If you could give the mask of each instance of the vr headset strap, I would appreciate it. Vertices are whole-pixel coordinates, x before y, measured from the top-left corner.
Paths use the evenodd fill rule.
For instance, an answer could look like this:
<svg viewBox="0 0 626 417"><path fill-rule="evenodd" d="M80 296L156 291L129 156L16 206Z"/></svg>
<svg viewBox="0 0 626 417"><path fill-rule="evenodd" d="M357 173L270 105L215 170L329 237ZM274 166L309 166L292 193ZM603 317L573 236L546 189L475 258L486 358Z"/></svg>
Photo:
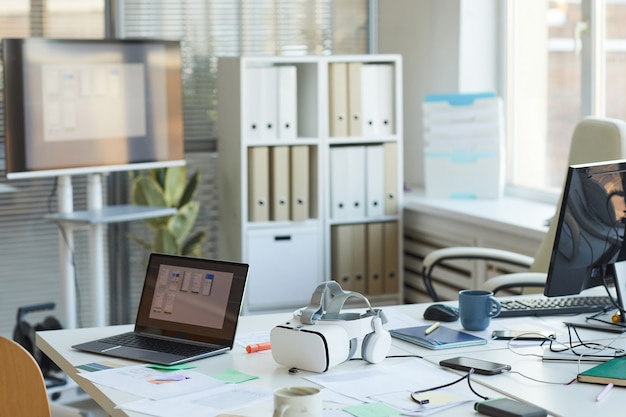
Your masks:
<svg viewBox="0 0 626 417"><path fill-rule="evenodd" d="M386 323L387 319L381 309L373 309L369 301L366 297L359 293L351 291L344 291L336 281L330 280L319 284L313 294L309 305L301 311L300 319L302 324L315 324L318 319L333 320L353 320L371 316L377 316L381 317L382 322ZM355 297L360 298L365 301L368 307L367 311L363 314L355 313L340 313L345 301L350 297ZM328 303L328 308L326 308L326 302L329 295L331 300Z"/></svg>

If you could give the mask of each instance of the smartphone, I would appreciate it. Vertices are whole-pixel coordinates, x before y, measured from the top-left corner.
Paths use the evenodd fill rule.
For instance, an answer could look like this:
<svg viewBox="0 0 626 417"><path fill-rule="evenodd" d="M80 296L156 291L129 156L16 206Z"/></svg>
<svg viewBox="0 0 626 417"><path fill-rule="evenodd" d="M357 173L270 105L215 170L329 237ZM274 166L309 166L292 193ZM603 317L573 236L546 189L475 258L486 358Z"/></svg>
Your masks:
<svg viewBox="0 0 626 417"><path fill-rule="evenodd" d="M439 362L439 365L445 367L458 370L467 371L474 368L474 372L478 374L489 375L493 375L505 372L511 370L511 365L500 363L465 357L453 357L455 358L446 359Z"/></svg>
<svg viewBox="0 0 626 417"><path fill-rule="evenodd" d="M515 330L496 330L492 332L492 339L499 340L509 340L513 339L520 340L533 340L542 341L548 339L555 339L557 335L553 332L549 331Z"/></svg>

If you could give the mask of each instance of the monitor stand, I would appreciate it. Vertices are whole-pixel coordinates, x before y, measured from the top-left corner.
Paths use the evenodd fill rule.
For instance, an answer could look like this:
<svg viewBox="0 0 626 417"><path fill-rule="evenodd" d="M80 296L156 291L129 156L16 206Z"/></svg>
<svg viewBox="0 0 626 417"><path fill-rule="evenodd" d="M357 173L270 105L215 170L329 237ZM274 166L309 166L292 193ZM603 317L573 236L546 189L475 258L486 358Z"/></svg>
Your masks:
<svg viewBox="0 0 626 417"><path fill-rule="evenodd" d="M626 333L626 315L624 307L624 297L626 294L626 261L621 261L607 267L614 268L614 283L616 290L616 294L617 298L616 303L620 308L619 321L612 322L613 312L607 312L601 315L597 315L593 317L604 321L599 321L589 318L584 321L578 322L563 322L566 326L574 328L582 328L615 333Z"/></svg>

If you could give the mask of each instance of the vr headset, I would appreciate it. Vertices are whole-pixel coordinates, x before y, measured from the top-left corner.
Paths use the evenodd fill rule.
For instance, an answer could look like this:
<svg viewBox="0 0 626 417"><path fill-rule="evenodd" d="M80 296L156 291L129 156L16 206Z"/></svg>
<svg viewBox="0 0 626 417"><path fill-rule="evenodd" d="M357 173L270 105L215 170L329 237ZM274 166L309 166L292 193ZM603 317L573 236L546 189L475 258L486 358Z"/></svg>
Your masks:
<svg viewBox="0 0 626 417"><path fill-rule="evenodd" d="M352 358L360 346L362 358L370 363L380 363L387 355L391 345L391 336L382 326L388 321L381 310L372 308L367 298L359 293L343 290L336 281L327 281L319 284L312 296L309 306L296 311L292 319L273 328L270 333L271 352L276 362L287 367L322 373L336 365ZM345 301L352 296L363 299L369 308L363 313L340 313Z"/></svg>

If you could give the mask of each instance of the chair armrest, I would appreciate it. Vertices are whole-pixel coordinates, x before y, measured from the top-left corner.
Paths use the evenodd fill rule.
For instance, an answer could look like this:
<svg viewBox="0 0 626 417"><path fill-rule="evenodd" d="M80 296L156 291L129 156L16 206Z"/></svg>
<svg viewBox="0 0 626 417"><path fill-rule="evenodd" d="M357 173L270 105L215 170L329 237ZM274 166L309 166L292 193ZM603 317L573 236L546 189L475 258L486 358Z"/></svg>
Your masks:
<svg viewBox="0 0 626 417"><path fill-rule="evenodd" d="M439 301L439 297L432 285L431 275L434 268L439 264L448 260L461 259L496 261L523 267L529 267L533 262L533 257L528 256L505 250L489 248L460 246L458 247L453 247L438 249L431 252L424 258L423 263L422 275L426 289L434 302Z"/></svg>
<svg viewBox="0 0 626 417"><path fill-rule="evenodd" d="M494 294L499 291L510 288L523 287L545 287L547 277L547 273L529 272L520 272L518 273L514 273L496 276L489 279L482 285L483 290L492 291Z"/></svg>

